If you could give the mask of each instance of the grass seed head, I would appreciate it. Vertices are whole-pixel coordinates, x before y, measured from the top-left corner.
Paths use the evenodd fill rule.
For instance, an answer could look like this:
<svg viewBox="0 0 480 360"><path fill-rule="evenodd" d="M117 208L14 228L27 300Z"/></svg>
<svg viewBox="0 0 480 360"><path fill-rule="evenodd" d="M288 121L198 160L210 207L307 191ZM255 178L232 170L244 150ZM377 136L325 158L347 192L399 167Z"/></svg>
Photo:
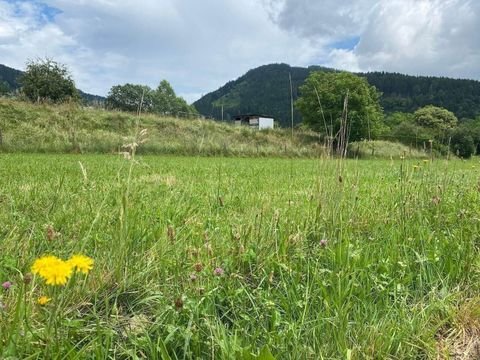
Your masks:
<svg viewBox="0 0 480 360"><path fill-rule="evenodd" d="M169 240L169 241L173 242L175 239L175 230L172 225L168 225L167 230L167 236Z"/></svg>

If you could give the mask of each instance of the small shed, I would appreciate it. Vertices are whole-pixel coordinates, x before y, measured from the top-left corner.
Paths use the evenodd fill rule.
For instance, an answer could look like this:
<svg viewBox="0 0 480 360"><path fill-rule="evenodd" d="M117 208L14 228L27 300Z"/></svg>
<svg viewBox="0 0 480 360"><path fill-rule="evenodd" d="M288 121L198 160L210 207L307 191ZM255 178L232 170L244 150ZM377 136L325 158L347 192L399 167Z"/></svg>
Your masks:
<svg viewBox="0 0 480 360"><path fill-rule="evenodd" d="M238 115L233 117L234 123L238 126L242 125L249 126L253 128L261 130L264 129L274 129L274 118L270 116L257 114L246 114L244 115Z"/></svg>

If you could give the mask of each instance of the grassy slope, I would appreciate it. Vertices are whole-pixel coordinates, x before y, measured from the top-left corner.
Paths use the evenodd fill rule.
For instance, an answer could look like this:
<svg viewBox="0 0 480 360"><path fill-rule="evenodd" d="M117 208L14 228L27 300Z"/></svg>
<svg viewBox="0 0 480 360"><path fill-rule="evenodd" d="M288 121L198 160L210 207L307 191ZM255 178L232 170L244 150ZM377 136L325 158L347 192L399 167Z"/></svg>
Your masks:
<svg viewBox="0 0 480 360"><path fill-rule="evenodd" d="M164 347L173 359L253 359L244 354L256 354L267 344L277 359L439 359L453 349L464 353L480 330L479 286L480 282L478 161L359 161L161 157L143 157L134 162L106 155L44 155L2 154L0 170L0 282L11 279L14 288L0 292L0 302L6 306L0 313L0 357L93 359L159 358L159 351ZM34 259L48 252L65 258L80 251L96 259L94 269L85 282L79 281L55 292L39 279L28 285L24 296L21 275L27 273ZM46 294L54 299L43 308L36 304L37 297ZM225 269L224 276L214 276L216 266Z"/></svg>
<svg viewBox="0 0 480 360"><path fill-rule="evenodd" d="M132 142L136 127L137 117L126 113L89 109L79 109L68 105L55 107L43 105L39 106L8 100L0 100L0 129L3 134L3 144L0 149L9 152L52 152L56 153L79 152L113 153L118 152L123 144ZM292 141L290 131L278 129L271 131L255 131L245 128L238 128L208 120L187 120L145 115L140 117L140 128L148 129L148 141L138 150L144 153L189 155L284 156L318 156L322 149L316 143L314 134L306 132L296 132Z"/></svg>

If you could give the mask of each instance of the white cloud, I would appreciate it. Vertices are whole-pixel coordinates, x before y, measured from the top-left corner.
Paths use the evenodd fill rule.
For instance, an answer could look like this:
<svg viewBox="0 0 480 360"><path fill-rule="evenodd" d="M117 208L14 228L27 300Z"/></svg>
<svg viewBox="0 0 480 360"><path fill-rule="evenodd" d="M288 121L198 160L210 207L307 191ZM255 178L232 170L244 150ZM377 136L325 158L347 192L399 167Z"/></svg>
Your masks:
<svg viewBox="0 0 480 360"><path fill-rule="evenodd" d="M360 68L367 70L384 70L405 72L413 74L441 75L457 77L465 77L480 78L477 68L480 58L480 41L476 34L480 27L480 3L471 1L451 0L391 0L381 1L364 32L360 43L353 51L358 60Z"/></svg>
<svg viewBox="0 0 480 360"><path fill-rule="evenodd" d="M480 79L480 75L477 70L480 57L480 38L476 35L480 29L480 2L476 0L375 0L345 1L338 5L332 0L321 1L307 0L280 0L283 4L276 16L277 22L284 28L300 33L309 38L325 38L338 39L359 36L360 42L352 49L330 49L329 55L323 60L325 65L353 71L372 71L377 70L394 71L422 75L438 75Z"/></svg>
<svg viewBox="0 0 480 360"><path fill-rule="evenodd" d="M145 0L141 2L130 0L50 0L12 1L0 0L0 63L22 69L27 58L49 56L67 64L80 88L90 92L105 95L112 85L125 82L144 83L154 87L164 78L170 81L176 90L190 101L257 66L273 62L285 62L295 65L321 64L354 71L380 70L479 78L478 68L480 49L480 41L476 34L480 28L480 2L473 0L347 0L340 2L333 0L203 0ZM55 17L45 9L46 5L61 10Z"/></svg>
<svg viewBox="0 0 480 360"><path fill-rule="evenodd" d="M191 101L198 95L215 89L231 79L239 76L251 68L271 62L287 62L300 65L308 65L313 57L319 57L322 52L310 45L311 41L280 28L272 23L263 5L255 0L237 1L223 1L215 0L205 1L145 0L141 2L130 0L119 1L97 0L86 1L44 0L50 6L60 9L62 13L56 16L54 23L40 27L38 36L46 34L48 25L58 30L58 34L51 37L57 42L48 47L49 54L69 66L79 87L90 92L105 94L112 85L125 82L145 83L154 87L164 78L170 81L177 91ZM20 47L20 37L17 32L14 46L9 51L11 58L10 63L17 66L25 61L25 53L16 53L15 47ZM33 30L29 29L24 34L30 34L22 46L26 48L37 48L41 56L43 47L33 43ZM10 15L10 21L31 21L31 16L14 20Z"/></svg>

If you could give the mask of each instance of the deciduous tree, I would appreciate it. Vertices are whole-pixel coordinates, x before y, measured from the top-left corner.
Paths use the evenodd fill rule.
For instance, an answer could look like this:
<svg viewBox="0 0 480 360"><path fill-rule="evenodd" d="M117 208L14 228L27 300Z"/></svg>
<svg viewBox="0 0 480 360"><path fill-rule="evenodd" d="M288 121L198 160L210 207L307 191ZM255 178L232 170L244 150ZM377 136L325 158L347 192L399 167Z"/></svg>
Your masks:
<svg viewBox="0 0 480 360"><path fill-rule="evenodd" d="M348 140L353 141L375 138L382 126L383 118L383 112L379 100L381 95L374 87L369 85L366 79L347 72L320 72L311 73L300 88L301 97L295 103L302 115L304 123L320 133L334 135L340 130L345 100L348 95L347 108L347 120Z"/></svg>
<svg viewBox="0 0 480 360"><path fill-rule="evenodd" d="M44 100L56 103L71 99L78 100L79 95L71 75L66 66L50 59L46 58L27 62L26 70L20 80L23 94L29 99L34 102L39 102Z"/></svg>

